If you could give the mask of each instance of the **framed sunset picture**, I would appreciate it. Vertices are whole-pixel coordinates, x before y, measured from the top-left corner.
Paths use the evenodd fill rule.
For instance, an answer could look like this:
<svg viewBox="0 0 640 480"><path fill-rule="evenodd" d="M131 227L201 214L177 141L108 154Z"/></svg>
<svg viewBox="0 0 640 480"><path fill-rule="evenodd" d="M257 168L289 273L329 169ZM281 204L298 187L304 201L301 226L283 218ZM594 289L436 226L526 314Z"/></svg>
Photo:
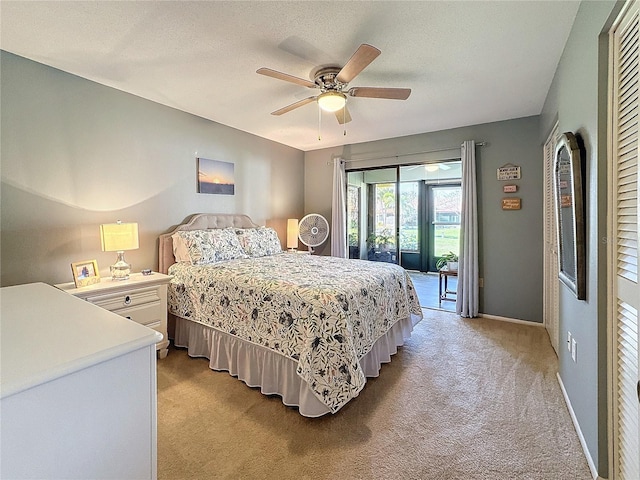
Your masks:
<svg viewBox="0 0 640 480"><path fill-rule="evenodd" d="M234 163L225 162L201 158L197 158L198 189L198 193L209 194L235 195Z"/></svg>

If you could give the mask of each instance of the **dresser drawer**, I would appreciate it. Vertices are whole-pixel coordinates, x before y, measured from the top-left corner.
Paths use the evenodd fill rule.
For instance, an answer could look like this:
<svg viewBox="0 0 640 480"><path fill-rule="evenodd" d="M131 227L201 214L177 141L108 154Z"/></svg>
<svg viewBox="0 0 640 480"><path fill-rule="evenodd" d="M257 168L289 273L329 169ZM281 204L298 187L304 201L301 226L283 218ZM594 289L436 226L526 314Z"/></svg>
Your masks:
<svg viewBox="0 0 640 480"><path fill-rule="evenodd" d="M87 301L111 311L143 305L160 302L161 298L158 287L145 288L133 290L129 292L123 292L87 297Z"/></svg>

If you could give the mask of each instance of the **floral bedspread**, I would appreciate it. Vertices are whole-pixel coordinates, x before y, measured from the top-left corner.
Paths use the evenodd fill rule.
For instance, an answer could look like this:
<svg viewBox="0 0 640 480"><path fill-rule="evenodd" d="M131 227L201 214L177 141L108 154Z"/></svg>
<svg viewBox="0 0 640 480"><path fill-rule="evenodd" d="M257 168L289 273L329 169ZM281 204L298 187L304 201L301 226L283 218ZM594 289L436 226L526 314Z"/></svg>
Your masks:
<svg viewBox="0 0 640 480"><path fill-rule="evenodd" d="M412 281L404 269L392 264L359 260L349 260L332 257L284 253L259 258L241 259L209 265L174 264L168 271L173 276L168 293L169 310L172 314L201 323L256 344L264 346L298 362L297 374L306 381L317 397L334 413L360 392L366 381L358 360L370 351L372 345L398 321L413 314L421 318L422 313Z"/></svg>

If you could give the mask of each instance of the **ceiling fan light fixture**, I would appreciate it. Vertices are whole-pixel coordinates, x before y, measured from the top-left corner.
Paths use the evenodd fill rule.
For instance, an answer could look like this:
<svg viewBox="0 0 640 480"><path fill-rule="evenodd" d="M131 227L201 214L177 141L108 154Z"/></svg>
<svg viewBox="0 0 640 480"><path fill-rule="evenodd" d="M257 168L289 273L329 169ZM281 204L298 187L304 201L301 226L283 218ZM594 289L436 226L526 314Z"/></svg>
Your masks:
<svg viewBox="0 0 640 480"><path fill-rule="evenodd" d="M346 96L340 92L330 91L320 94L317 99L318 104L322 110L329 112L335 112L345 107L346 101Z"/></svg>

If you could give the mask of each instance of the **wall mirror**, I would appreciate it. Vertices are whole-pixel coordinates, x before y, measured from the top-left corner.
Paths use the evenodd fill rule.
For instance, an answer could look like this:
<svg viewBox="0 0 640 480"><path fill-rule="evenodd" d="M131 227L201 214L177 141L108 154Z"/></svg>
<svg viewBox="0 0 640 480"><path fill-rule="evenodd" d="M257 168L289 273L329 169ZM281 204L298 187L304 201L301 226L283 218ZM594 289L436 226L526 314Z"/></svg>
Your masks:
<svg viewBox="0 0 640 480"><path fill-rule="evenodd" d="M578 140L574 134L567 132L562 135L556 148L554 167L554 184L557 226L559 265L559 279L581 300L586 298L585 269L585 231L582 176L582 152Z"/></svg>

